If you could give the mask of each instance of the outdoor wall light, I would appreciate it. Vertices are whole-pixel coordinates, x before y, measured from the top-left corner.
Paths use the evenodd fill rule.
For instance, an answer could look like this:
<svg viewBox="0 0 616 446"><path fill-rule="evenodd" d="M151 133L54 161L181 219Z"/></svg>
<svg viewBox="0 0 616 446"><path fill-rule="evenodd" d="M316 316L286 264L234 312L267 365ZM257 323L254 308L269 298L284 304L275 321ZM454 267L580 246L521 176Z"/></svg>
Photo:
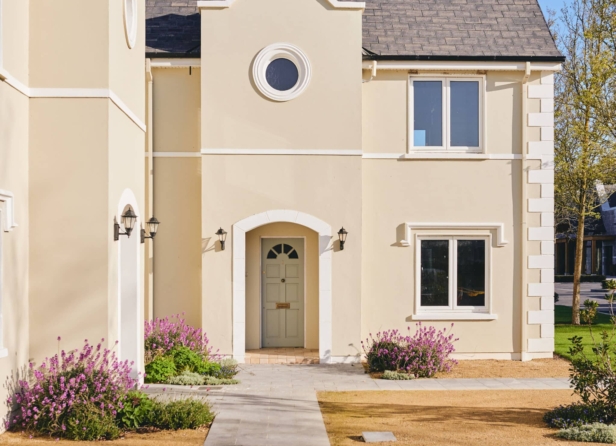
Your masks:
<svg viewBox="0 0 616 446"><path fill-rule="evenodd" d="M216 233L219 239L221 247L221 250L225 250L225 245L227 234L227 232L221 228L219 228L219 229Z"/></svg>
<svg viewBox="0 0 616 446"><path fill-rule="evenodd" d="M142 228L141 231L141 243L145 243L145 239L154 239L157 233L160 222L154 217L152 217L146 224L148 228L149 236L146 236L146 230Z"/></svg>
<svg viewBox="0 0 616 446"><path fill-rule="evenodd" d="M136 222L137 216L130 207L121 217L122 223L124 227L126 232L122 233L120 231L120 224L116 222L114 225L114 241L118 241L121 235L125 235L129 238L134 228Z"/></svg>
<svg viewBox="0 0 616 446"><path fill-rule="evenodd" d="M338 232L339 239L340 245L340 250L344 250L344 247L348 233L344 228L343 226Z"/></svg>

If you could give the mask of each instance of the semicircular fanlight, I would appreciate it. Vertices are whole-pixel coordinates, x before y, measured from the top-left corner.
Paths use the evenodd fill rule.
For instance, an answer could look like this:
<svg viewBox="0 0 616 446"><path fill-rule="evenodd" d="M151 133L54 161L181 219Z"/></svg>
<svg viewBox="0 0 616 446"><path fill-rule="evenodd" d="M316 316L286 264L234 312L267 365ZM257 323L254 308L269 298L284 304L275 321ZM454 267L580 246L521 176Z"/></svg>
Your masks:
<svg viewBox="0 0 616 446"><path fill-rule="evenodd" d="M298 253L291 245L285 244L279 244L271 248L267 255L266 259L276 259L279 255L283 253L287 255L289 259L299 259Z"/></svg>

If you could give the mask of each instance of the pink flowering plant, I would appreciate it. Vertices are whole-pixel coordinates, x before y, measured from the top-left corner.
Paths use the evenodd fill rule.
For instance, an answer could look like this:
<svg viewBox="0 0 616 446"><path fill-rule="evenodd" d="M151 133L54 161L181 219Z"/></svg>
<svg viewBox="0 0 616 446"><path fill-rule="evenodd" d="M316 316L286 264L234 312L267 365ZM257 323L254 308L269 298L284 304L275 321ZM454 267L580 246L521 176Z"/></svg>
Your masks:
<svg viewBox="0 0 616 446"><path fill-rule="evenodd" d="M155 318L154 320L145 322L144 336L145 340L146 363L158 356L164 356L168 354L178 347L185 347L204 357L215 356L212 352L212 347L209 346L209 339L202 329L193 327L187 324L183 316L178 314L171 317L161 318Z"/></svg>
<svg viewBox="0 0 616 446"><path fill-rule="evenodd" d="M114 351L102 347L104 339L95 346L86 340L82 349L69 352L62 351L53 357L47 359L37 368L30 362L30 380L20 380L18 390L8 403L16 405L16 412L7 427L11 429L76 440L92 440L117 438L121 432L116 423L116 416L123 407L123 403L129 391L135 387L136 381L130 376L131 366L127 361L120 361Z"/></svg>
<svg viewBox="0 0 616 446"><path fill-rule="evenodd" d="M408 326L408 334L404 335L397 330L386 330L369 336L362 344L370 372L394 371L406 373L419 378L433 377L437 372L449 372L457 362L449 356L455 351L454 344L457 340L451 332L453 325L448 329L437 330L433 327L427 327L418 322L416 330L413 334Z"/></svg>

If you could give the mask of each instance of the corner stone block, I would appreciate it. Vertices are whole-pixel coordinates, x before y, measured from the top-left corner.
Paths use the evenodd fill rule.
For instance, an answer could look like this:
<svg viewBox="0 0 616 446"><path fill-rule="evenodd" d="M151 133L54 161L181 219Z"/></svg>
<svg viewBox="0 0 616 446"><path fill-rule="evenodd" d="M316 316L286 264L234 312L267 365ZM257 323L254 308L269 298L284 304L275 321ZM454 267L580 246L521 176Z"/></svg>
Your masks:
<svg viewBox="0 0 616 446"><path fill-rule="evenodd" d="M533 141L528 143L528 153L531 155L550 155L554 153L554 141Z"/></svg>
<svg viewBox="0 0 616 446"><path fill-rule="evenodd" d="M528 295L532 297L537 296L539 297L544 296L551 296L553 299L554 291L554 283L528 283Z"/></svg>
<svg viewBox="0 0 616 446"><path fill-rule="evenodd" d="M544 255L554 255L554 242L552 241L542 241L541 244L541 254Z"/></svg>
<svg viewBox="0 0 616 446"><path fill-rule="evenodd" d="M554 170L530 170L528 173L528 182L531 184L554 184Z"/></svg>
<svg viewBox="0 0 616 446"><path fill-rule="evenodd" d="M528 126L533 127L549 127L554 125L554 113L528 113Z"/></svg>
<svg viewBox="0 0 616 446"><path fill-rule="evenodd" d="M528 339L528 352L553 352L554 348L554 338L541 338L539 339Z"/></svg>
<svg viewBox="0 0 616 446"><path fill-rule="evenodd" d="M528 268L533 269L549 269L554 268L554 255L534 255L528 256Z"/></svg>
<svg viewBox="0 0 616 446"><path fill-rule="evenodd" d="M554 310L541 310L539 311L528 311L528 324L532 325L541 324L554 324Z"/></svg>
<svg viewBox="0 0 616 446"><path fill-rule="evenodd" d="M554 301L554 297L555 296L552 295L548 296L543 296L542 295L540 304L541 306L541 310L549 310L553 311L555 305Z"/></svg>
<svg viewBox="0 0 616 446"><path fill-rule="evenodd" d="M528 199L528 212L543 213L554 213L554 198L540 198L538 199Z"/></svg>
<svg viewBox="0 0 616 446"><path fill-rule="evenodd" d="M554 198L554 185L552 184L542 184L541 187L541 198Z"/></svg>
<svg viewBox="0 0 616 446"><path fill-rule="evenodd" d="M544 85L554 85L554 73L552 72L542 72L541 75L541 84Z"/></svg>
<svg viewBox="0 0 616 446"><path fill-rule="evenodd" d="M553 231L554 225L554 214L553 212L549 212L547 213L542 213L541 216L541 226L544 227L548 227L552 229Z"/></svg>
<svg viewBox="0 0 616 446"><path fill-rule="evenodd" d="M549 99L545 98L547 99L541 99L541 103L540 108L541 113L553 113L554 111L554 101L553 99Z"/></svg>
<svg viewBox="0 0 616 446"><path fill-rule="evenodd" d="M546 241L553 240L554 236L554 231L552 227L535 227L531 228L528 228L528 241Z"/></svg>
<svg viewBox="0 0 616 446"><path fill-rule="evenodd" d="M554 127L541 127L540 136L541 141L554 141Z"/></svg>
<svg viewBox="0 0 616 446"><path fill-rule="evenodd" d="M554 96L554 85L545 84L543 85L529 85L528 90L528 99L552 99Z"/></svg>
<svg viewBox="0 0 616 446"><path fill-rule="evenodd" d="M554 329L554 325L550 324L544 324L542 325L541 326L541 338L554 338L554 333L555 333Z"/></svg>

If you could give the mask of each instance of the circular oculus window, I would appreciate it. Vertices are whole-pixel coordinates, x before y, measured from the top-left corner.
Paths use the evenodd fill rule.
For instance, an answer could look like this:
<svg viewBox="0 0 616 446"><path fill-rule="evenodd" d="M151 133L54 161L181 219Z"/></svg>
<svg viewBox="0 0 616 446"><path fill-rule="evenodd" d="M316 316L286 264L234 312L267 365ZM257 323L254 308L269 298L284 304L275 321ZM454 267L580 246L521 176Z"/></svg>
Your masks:
<svg viewBox="0 0 616 446"><path fill-rule="evenodd" d="M268 98L277 101L288 101L297 97L307 88L311 77L311 69L309 60L300 49L290 44L273 44L263 49L256 57L253 66L253 79L260 92Z"/></svg>
<svg viewBox="0 0 616 446"><path fill-rule="evenodd" d="M132 49L136 43L137 31L137 0L124 0L124 20L126 37L128 46Z"/></svg>

